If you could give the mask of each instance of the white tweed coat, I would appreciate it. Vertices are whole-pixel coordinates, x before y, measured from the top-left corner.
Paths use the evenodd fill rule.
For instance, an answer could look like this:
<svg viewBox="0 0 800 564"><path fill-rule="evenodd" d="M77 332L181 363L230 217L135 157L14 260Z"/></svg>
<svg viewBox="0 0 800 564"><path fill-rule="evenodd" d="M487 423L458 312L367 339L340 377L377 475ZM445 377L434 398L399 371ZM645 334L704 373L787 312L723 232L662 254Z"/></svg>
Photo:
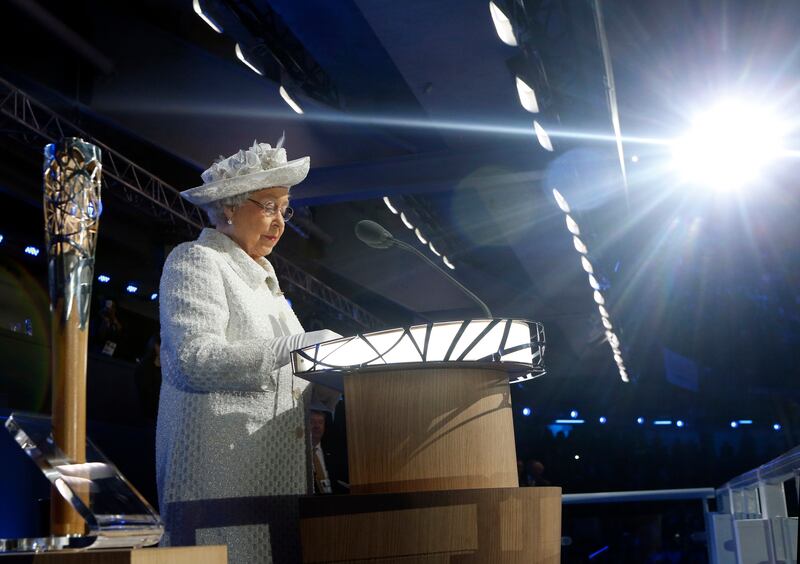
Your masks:
<svg viewBox="0 0 800 564"><path fill-rule="evenodd" d="M160 285L161 351L163 378L157 426L156 464L160 509L167 531L162 545L228 544L229 563L271 562L277 538L264 523L274 519L279 499L308 492L304 401L307 382L294 379L289 365L280 366L267 344L270 339L304 331L281 291L272 265L265 259L255 262L233 240L213 229L205 229L196 241L176 246L166 261ZM272 505L264 496L282 496Z"/></svg>

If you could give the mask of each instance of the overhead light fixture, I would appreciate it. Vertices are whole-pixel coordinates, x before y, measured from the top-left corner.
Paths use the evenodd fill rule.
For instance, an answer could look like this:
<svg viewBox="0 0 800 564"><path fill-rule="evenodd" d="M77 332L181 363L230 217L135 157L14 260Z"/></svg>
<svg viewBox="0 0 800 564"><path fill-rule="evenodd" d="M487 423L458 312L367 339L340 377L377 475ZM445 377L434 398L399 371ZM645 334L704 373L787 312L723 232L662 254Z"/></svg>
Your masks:
<svg viewBox="0 0 800 564"><path fill-rule="evenodd" d="M97 280L101 283L106 283L110 282L111 278L108 276L104 274L100 274L97 278Z"/></svg>
<svg viewBox="0 0 800 564"><path fill-rule="evenodd" d="M441 256L441 253L436 249L431 241L429 241L428 244L428 246L431 252L437 256Z"/></svg>
<svg viewBox="0 0 800 564"><path fill-rule="evenodd" d="M214 31L218 33L222 33L222 29L211 17L204 13L201 7L199 0L193 0L193 8L195 13L209 25Z"/></svg>
<svg viewBox="0 0 800 564"><path fill-rule="evenodd" d="M415 228L414 227L403 212L401 212L400 215L401 220L407 228L412 230Z"/></svg>
<svg viewBox="0 0 800 564"><path fill-rule="evenodd" d="M549 136L542 126L540 125L538 121L534 121L534 130L536 134L539 144L546 150L552 152L553 150L553 146Z"/></svg>
<svg viewBox="0 0 800 564"><path fill-rule="evenodd" d="M605 328L610 331L613 330L613 326L608 318L604 317L601 317L602 323Z"/></svg>
<svg viewBox="0 0 800 564"><path fill-rule="evenodd" d="M418 228L417 227L414 231L419 241L425 246L428 242L424 237Z"/></svg>
<svg viewBox="0 0 800 564"><path fill-rule="evenodd" d="M518 76L516 78L516 86L520 102L524 109L531 113L539 113L539 108L535 92L529 85Z"/></svg>
<svg viewBox="0 0 800 564"><path fill-rule="evenodd" d="M279 89L280 95L283 99L290 107L295 113L300 114L304 113L301 107L294 100L282 85Z"/></svg>
<svg viewBox="0 0 800 564"><path fill-rule="evenodd" d="M32 256L37 257L40 253L40 249L34 246L27 246L24 250L25 253Z"/></svg>
<svg viewBox="0 0 800 564"><path fill-rule="evenodd" d="M154 301L158 299L158 293L152 293L150 297L151 301Z"/></svg>
<svg viewBox="0 0 800 564"><path fill-rule="evenodd" d="M580 229L578 225L572 217L568 214L566 214L565 217L567 227L570 232L574 235L579 236L580 234Z"/></svg>
<svg viewBox="0 0 800 564"><path fill-rule="evenodd" d="M236 57L243 63L256 73L259 75L263 75L263 73L245 58L240 45L236 42L235 49Z"/></svg>
<svg viewBox="0 0 800 564"><path fill-rule="evenodd" d="M598 309L602 317L606 318L610 318L610 316L607 310L603 305L598 305Z"/></svg>
<svg viewBox="0 0 800 564"><path fill-rule="evenodd" d="M383 197L383 200L390 212L396 215L400 213L399 212L392 204L389 198L387 197Z"/></svg>
<svg viewBox="0 0 800 564"><path fill-rule="evenodd" d="M555 187L552 191L555 199L558 205L562 212L566 214L570 213L571 209L566 200L563 196Z"/></svg>
<svg viewBox="0 0 800 564"><path fill-rule="evenodd" d="M595 290L600 290L600 286L598 281L596 279L593 274L589 274L588 277L589 283L591 287Z"/></svg>
<svg viewBox="0 0 800 564"><path fill-rule="evenodd" d="M138 287L136 285L132 284L128 284L126 287L126 291L129 293L133 294L137 292L138 291Z"/></svg>
<svg viewBox="0 0 800 564"><path fill-rule="evenodd" d="M490 12L493 23L498 36L502 42L509 46L517 46L517 41L515 37L511 23L507 16L500 10L494 2L489 2Z"/></svg>
<svg viewBox="0 0 800 564"><path fill-rule="evenodd" d="M455 268L455 267L449 260L446 256L442 255L442 260L445 265L452 270L456 269Z"/></svg>
<svg viewBox="0 0 800 564"><path fill-rule="evenodd" d="M592 264L590 262L586 256L581 256L581 263L584 270L586 272L589 274L593 274L594 272Z"/></svg>
<svg viewBox="0 0 800 564"><path fill-rule="evenodd" d="M588 253L588 249L581 239L577 236L573 236L573 240L574 246L577 251L583 255L587 254Z"/></svg>

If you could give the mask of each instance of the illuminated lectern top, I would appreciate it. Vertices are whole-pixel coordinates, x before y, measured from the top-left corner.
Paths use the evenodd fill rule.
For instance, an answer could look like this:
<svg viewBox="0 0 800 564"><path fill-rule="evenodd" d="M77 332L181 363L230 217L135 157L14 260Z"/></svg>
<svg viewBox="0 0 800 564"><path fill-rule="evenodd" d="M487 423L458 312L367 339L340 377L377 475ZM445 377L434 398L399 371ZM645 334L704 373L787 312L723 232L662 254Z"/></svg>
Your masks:
<svg viewBox="0 0 800 564"><path fill-rule="evenodd" d="M293 351L292 364L295 375L335 389L343 390L343 374L365 368L423 364L433 366L445 363L501 364L509 374L510 383L516 383L544 375L545 332L542 323L512 319L473 319L423 324L386 330L340 338Z"/></svg>

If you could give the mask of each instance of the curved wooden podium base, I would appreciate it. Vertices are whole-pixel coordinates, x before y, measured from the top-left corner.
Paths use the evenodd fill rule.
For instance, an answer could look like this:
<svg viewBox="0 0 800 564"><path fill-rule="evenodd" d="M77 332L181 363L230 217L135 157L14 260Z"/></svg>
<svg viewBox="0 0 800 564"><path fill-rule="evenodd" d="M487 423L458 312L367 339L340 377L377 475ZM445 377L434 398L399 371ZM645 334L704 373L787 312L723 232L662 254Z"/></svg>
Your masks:
<svg viewBox="0 0 800 564"><path fill-rule="evenodd" d="M0 561L4 564L20 564L25 563L48 564L227 564L227 546L199 546L197 547L181 547L95 550L85 551L69 550L31 554L5 555L0 555Z"/></svg>
<svg viewBox="0 0 800 564"><path fill-rule="evenodd" d="M561 489L553 487L541 488L497 488L473 490L306 497L300 499L301 534L304 563L319 563L442 564L489 564L493 563L558 564L560 560L561 532Z"/></svg>

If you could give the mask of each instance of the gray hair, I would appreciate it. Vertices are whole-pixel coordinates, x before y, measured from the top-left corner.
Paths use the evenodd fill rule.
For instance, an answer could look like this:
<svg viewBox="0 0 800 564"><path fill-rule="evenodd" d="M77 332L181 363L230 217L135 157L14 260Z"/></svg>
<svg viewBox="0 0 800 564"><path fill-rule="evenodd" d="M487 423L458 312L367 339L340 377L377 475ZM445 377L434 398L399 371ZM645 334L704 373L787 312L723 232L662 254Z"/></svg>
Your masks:
<svg viewBox="0 0 800 564"><path fill-rule="evenodd" d="M225 208L236 208L244 204L250 197L254 193L263 189L259 189L214 201L208 203L204 205L200 206L208 217L210 222L214 225L224 223L228 220L225 214Z"/></svg>

